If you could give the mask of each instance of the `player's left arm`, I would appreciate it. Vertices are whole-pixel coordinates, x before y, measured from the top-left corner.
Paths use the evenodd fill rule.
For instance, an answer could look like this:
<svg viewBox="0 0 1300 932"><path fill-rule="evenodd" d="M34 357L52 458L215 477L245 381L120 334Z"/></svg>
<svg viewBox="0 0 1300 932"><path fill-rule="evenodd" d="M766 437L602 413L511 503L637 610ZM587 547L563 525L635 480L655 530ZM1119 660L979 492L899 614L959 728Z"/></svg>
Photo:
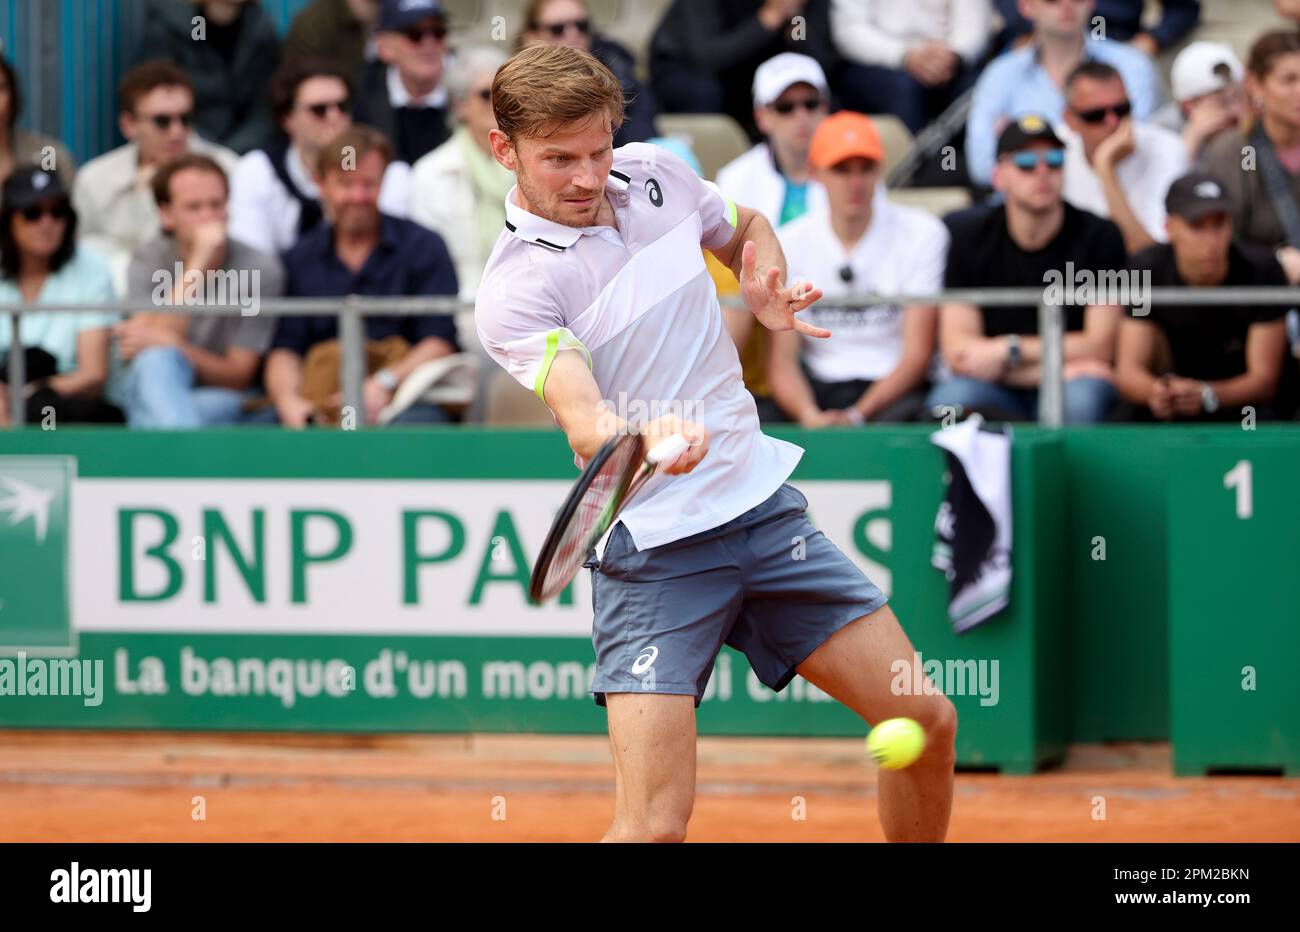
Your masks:
<svg viewBox="0 0 1300 932"><path fill-rule="evenodd" d="M787 269L784 255L775 232L765 217L751 208L735 205L736 217L735 232L727 243L710 251L736 274L745 305L764 326L773 331L795 330L810 337L827 338L831 332L793 316L821 298L823 292L806 282L797 290L785 284Z"/></svg>

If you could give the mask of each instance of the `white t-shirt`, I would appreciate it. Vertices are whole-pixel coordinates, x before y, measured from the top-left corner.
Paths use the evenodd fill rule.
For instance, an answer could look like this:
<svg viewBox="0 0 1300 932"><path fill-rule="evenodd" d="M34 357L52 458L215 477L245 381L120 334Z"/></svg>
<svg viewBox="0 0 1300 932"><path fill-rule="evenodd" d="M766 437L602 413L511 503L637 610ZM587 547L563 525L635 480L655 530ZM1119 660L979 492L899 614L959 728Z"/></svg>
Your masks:
<svg viewBox="0 0 1300 932"><path fill-rule="evenodd" d="M1117 164L1116 177L1131 209L1148 234L1160 243L1167 242L1165 198L1171 184L1189 170L1190 166L1184 143L1178 134L1159 126L1148 123L1134 123L1134 152ZM1063 185L1063 198L1076 207L1110 219L1110 212L1101 183L1085 155L1081 138L1066 125L1053 127L1066 146Z"/></svg>
<svg viewBox="0 0 1300 932"><path fill-rule="evenodd" d="M848 253L834 233L828 213L808 214L780 228L779 235L788 265L790 281L811 281L829 297L836 298L853 294L932 294L941 291L950 237L944 223L926 212L878 197L873 200L873 216L865 234ZM799 314L804 320L832 331L830 339L802 338L803 357L814 378L827 382L858 380L876 381L894 370L902 357L903 307L887 304L863 309L813 306ZM852 282L844 281L841 272L846 268L852 269Z"/></svg>
<svg viewBox="0 0 1300 932"><path fill-rule="evenodd" d="M638 550L655 547L719 526L762 503L784 483L803 453L800 447L762 435L753 398L744 387L738 355L726 329L701 249L722 247L735 235L736 207L711 184L700 180L684 162L658 147L637 143L617 148L604 193L614 208L617 226L568 227L531 214L515 204L516 188L506 198L506 227L489 258L476 299L475 318L481 342L489 354L525 386L541 395L552 361L559 350L578 349L589 364L607 407L634 424L668 413L704 423L711 433L709 453L689 475L653 477L621 516Z"/></svg>

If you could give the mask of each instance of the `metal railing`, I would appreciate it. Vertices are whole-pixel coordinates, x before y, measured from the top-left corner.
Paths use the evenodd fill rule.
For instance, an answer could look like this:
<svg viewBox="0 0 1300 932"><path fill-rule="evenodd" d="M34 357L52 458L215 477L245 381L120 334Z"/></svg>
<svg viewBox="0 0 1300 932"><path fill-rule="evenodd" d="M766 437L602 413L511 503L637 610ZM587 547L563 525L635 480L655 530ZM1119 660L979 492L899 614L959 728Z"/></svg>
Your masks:
<svg viewBox="0 0 1300 932"><path fill-rule="evenodd" d="M1037 307L1039 335L1043 345L1040 367L1039 423L1056 428L1063 424L1063 389L1065 305L1046 303L1042 288L994 288L990 289L954 289L932 294L881 295L869 293L821 299L816 306L832 308L865 308L883 305L940 305L946 303L967 303L980 306ZM364 317L368 315L449 315L473 309L473 304L449 297L371 297L349 296L332 299L310 298L269 299L258 302L257 314L272 316L325 314L339 317L340 381L344 402L358 411L363 409L362 393L365 376ZM50 305L30 304L0 308L0 314L8 313L13 328L9 351L8 381L11 386L23 386L26 381L20 323L23 313L113 313L240 314L245 308L238 304L160 305L142 308L140 301ZM1300 306L1300 286L1228 288L1152 287L1140 294L1146 305L1163 304L1175 306L1236 305ZM12 424L23 425L25 412L23 392L19 390L9 392ZM744 307L738 296L719 298L726 307Z"/></svg>

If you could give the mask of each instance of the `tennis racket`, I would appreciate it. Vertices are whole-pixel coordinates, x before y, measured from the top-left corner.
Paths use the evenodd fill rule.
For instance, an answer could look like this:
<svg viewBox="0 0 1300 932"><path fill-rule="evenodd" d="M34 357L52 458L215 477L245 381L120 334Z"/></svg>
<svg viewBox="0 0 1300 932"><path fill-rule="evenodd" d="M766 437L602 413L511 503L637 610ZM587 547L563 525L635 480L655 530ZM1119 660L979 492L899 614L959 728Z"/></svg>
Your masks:
<svg viewBox="0 0 1300 932"><path fill-rule="evenodd" d="M642 457L642 435L628 434L607 441L587 464L554 520L532 572L528 596L534 604L540 604L561 592L574 578L590 550L613 524L619 513L661 464L674 461L690 445L683 436L675 434L659 442Z"/></svg>

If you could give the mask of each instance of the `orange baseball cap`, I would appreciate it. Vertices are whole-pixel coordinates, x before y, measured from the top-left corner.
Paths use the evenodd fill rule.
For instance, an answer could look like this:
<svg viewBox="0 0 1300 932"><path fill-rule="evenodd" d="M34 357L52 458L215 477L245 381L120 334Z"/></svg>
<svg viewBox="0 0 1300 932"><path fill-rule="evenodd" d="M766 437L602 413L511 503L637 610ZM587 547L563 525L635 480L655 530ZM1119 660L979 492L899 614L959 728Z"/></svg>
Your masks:
<svg viewBox="0 0 1300 932"><path fill-rule="evenodd" d="M864 114L847 111L840 111L825 118L818 126L813 136L810 149L809 160L813 167L828 168L848 158L860 157L879 162L884 161L884 151L879 134L872 120Z"/></svg>

